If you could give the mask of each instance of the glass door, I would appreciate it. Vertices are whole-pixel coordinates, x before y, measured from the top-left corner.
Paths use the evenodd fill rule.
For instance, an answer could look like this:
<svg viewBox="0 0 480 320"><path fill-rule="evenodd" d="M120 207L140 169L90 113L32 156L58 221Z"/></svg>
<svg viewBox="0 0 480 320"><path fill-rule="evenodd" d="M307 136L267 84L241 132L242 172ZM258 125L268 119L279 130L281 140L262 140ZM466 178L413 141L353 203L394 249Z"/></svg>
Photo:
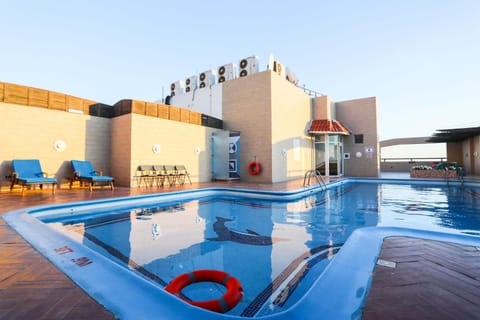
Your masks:
<svg viewBox="0 0 480 320"><path fill-rule="evenodd" d="M343 146L342 137L339 135L330 135L328 140L329 142L329 175L338 176L343 175Z"/></svg>
<svg viewBox="0 0 480 320"><path fill-rule="evenodd" d="M326 158L325 137L324 135L315 135L315 146L314 144L315 152L315 169L320 171L320 174L325 175L326 171L326 162L325 158Z"/></svg>
<svg viewBox="0 0 480 320"><path fill-rule="evenodd" d="M343 143L342 136L338 135L315 135L315 169L320 171L321 174L327 176L335 176L344 175Z"/></svg>

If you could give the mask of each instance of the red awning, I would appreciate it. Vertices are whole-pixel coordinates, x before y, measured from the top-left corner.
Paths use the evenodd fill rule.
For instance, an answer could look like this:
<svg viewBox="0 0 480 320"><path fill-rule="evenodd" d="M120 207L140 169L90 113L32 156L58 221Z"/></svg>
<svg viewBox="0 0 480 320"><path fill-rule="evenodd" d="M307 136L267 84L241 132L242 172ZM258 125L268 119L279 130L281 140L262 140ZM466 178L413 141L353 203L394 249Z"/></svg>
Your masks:
<svg viewBox="0 0 480 320"><path fill-rule="evenodd" d="M310 125L309 132L311 134L332 134L350 135L351 133L340 121L334 120L313 120Z"/></svg>

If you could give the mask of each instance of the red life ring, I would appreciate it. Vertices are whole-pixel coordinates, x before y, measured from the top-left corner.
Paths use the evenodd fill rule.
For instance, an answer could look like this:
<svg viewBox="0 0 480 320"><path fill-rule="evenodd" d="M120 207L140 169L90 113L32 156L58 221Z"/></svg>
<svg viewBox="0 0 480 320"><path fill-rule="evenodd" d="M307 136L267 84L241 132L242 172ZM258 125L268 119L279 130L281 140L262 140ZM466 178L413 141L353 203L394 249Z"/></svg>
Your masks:
<svg viewBox="0 0 480 320"><path fill-rule="evenodd" d="M260 173L261 171L261 166L259 162L253 161L255 162L251 162L248 166L248 171L250 175L256 175Z"/></svg>
<svg viewBox="0 0 480 320"><path fill-rule="evenodd" d="M190 304L212 311L220 313L224 313L236 306L243 296L243 289L239 281L225 272L214 270L197 270L192 272L183 274L172 280L165 288L166 291L176 296ZM184 299L180 294L182 289L189 285L198 282L213 282L221 284L227 288L227 292L223 296L218 299L203 301L193 301Z"/></svg>

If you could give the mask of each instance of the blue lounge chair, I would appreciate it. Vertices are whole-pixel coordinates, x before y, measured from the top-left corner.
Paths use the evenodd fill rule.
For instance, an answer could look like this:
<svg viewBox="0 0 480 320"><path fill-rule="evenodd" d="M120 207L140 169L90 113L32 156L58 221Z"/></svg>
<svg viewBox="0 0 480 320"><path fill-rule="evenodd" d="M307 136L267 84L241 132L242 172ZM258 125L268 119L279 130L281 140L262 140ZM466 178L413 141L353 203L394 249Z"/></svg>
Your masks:
<svg viewBox="0 0 480 320"><path fill-rule="evenodd" d="M44 184L52 184L52 194L55 193L55 187L57 183L56 178L49 178L47 173L43 172L39 160L35 159L29 160L12 160L13 172L11 178L11 183L10 190L12 190L15 184L22 185L22 195L24 192L25 186L32 186L39 185L42 190Z"/></svg>
<svg viewBox="0 0 480 320"><path fill-rule="evenodd" d="M114 178L109 176L103 176L101 171L95 171L91 162L90 161L72 160L71 162L74 173L74 175L70 183L70 187L71 189L74 181L79 181L82 185L85 181L88 185L91 192L93 187L97 183L107 183L113 191L114 187Z"/></svg>

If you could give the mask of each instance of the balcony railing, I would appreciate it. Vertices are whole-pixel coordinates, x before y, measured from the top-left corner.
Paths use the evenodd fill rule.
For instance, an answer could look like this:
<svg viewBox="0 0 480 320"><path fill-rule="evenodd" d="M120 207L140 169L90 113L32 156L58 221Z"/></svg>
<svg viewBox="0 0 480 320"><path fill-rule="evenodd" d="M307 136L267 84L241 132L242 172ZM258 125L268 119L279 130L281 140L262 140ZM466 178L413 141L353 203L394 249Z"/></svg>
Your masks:
<svg viewBox="0 0 480 320"><path fill-rule="evenodd" d="M397 158L393 157L391 158L381 158L381 162L406 162L410 163L427 162L443 162L447 161L447 157L399 157Z"/></svg>

